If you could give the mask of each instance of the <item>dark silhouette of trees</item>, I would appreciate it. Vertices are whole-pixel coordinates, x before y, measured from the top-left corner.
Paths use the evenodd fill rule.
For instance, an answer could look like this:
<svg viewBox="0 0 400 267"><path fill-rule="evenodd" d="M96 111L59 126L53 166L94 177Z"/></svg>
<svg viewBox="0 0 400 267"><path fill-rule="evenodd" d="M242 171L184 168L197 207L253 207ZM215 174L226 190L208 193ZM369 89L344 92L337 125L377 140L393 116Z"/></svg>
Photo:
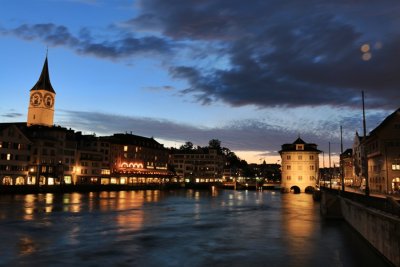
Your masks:
<svg viewBox="0 0 400 267"><path fill-rule="evenodd" d="M184 142L186 143L180 147L180 150L188 151L193 150L194 145L193 144L192 142L186 141L188 142Z"/></svg>

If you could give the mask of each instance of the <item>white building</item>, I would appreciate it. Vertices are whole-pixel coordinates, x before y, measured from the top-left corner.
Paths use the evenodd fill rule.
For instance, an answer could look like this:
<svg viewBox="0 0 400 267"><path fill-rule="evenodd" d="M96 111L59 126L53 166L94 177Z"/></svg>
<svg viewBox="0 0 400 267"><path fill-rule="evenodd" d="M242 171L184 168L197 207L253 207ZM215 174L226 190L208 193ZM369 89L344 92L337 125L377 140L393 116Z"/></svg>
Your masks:
<svg viewBox="0 0 400 267"><path fill-rule="evenodd" d="M282 191L286 192L293 191L296 193L310 191L315 188L319 169L319 160L318 156L321 151L317 149L317 144L310 144L306 143L299 137L293 144L284 144L279 152L281 156L282 168L282 174L281 183Z"/></svg>

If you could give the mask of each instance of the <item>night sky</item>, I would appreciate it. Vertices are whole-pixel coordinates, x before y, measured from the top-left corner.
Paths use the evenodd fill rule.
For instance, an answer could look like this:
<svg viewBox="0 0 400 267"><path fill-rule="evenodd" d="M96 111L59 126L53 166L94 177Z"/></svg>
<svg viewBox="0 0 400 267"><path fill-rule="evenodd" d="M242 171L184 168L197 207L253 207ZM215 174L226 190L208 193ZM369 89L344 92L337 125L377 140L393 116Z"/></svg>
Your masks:
<svg viewBox="0 0 400 267"><path fill-rule="evenodd" d="M2 94L0 109L1 122L26 121L30 90L39 77L48 48L48 54L51 82L57 93L55 123L91 134L104 135L119 132L128 132L154 138L168 147L178 147L187 140L204 147L214 137L249 162L260 163L262 159L275 164L279 158L277 152L283 143L291 143L300 135L304 141L317 144L327 154L329 141L334 154L340 150L340 124L343 128L344 148L351 147L356 130L362 134L362 112L361 91L365 92L368 131L372 130L388 115L399 107L400 61L400 1L386 1L258 0L145 0L139 1L107 0L2 0L0 12L0 45L2 68L0 74L0 90Z"/></svg>

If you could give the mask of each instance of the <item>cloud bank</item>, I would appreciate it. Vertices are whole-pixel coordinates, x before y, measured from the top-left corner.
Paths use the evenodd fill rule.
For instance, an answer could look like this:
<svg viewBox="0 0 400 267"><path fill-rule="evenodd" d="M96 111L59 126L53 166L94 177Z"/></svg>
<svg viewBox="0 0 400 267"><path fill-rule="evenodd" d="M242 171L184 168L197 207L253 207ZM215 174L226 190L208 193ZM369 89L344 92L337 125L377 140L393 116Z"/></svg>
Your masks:
<svg viewBox="0 0 400 267"><path fill-rule="evenodd" d="M397 14L400 2L393 0L359 2L339 0L331 3L320 0L255 0L247 4L240 0L207 0L203 1L193 0L143 0L136 3L137 15L128 20L110 26L102 38L83 25L79 33L72 33L67 26L50 23L36 24L23 24L16 27L2 30L2 34L12 35L25 40L39 40L53 46L64 46L80 54L115 60L145 54L170 55L163 63L171 77L185 81L189 86L180 89L181 95L190 95L198 102L206 105L221 101L235 107L250 105L262 108L279 107L329 106L336 107L359 108L361 91L365 91L369 108L391 110L398 108L398 92L400 77L397 73L400 68L400 36L397 30L400 26L400 18Z"/></svg>

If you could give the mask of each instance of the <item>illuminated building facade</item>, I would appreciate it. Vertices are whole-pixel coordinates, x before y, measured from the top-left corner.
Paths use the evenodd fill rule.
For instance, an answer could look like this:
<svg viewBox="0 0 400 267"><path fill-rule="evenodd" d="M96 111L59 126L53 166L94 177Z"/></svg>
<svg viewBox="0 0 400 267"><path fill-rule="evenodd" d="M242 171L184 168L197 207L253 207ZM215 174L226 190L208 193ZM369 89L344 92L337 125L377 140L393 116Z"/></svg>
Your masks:
<svg viewBox="0 0 400 267"><path fill-rule="evenodd" d="M30 152L31 142L24 134L15 124L9 123L0 124L0 183L6 185L16 185L25 184L27 179L28 168L27 163L30 159Z"/></svg>
<svg viewBox="0 0 400 267"><path fill-rule="evenodd" d="M73 169L76 158L76 151L77 151L74 131L59 126L49 127L47 126L33 126L22 128L26 135L32 143L30 160L28 166L28 180L32 179L39 185L70 184L72 183Z"/></svg>
<svg viewBox="0 0 400 267"><path fill-rule="evenodd" d="M282 191L288 192L293 190L295 192L304 192L307 190L313 190L316 186L317 177L319 168L319 160L318 156L320 152L317 148L317 144L312 144L306 143L299 137L293 144L284 144L279 152L281 156L282 167L281 182Z"/></svg>
<svg viewBox="0 0 400 267"><path fill-rule="evenodd" d="M400 109L398 109L390 115L378 126L373 130L372 130L363 143L367 151L368 169L369 187L371 192L388 193L400 191Z"/></svg>
<svg viewBox="0 0 400 267"><path fill-rule="evenodd" d="M193 150L171 149L171 161L173 165L177 175L181 178L186 182L213 182L222 181L224 170L225 163L226 161L225 156L216 149L206 148L198 148Z"/></svg>
<svg viewBox="0 0 400 267"><path fill-rule="evenodd" d="M39 80L30 91L30 100L29 104L27 122L15 123L0 123L0 185L35 185L40 186L70 184L117 184L160 183L172 181L173 173L168 170L169 152L163 146L153 139L129 134L117 134L105 137L97 137L93 135L84 135L71 129L53 125L54 112L55 92L50 82L47 56Z"/></svg>
<svg viewBox="0 0 400 267"><path fill-rule="evenodd" d="M365 151L363 139L366 137L363 137L359 136L358 132L356 132L354 139L352 150L353 151L352 155L353 159L353 167L354 177L353 186L361 186L363 180L365 180L366 167L365 164L366 163L365 158Z"/></svg>
<svg viewBox="0 0 400 267"><path fill-rule="evenodd" d="M354 173L353 160L352 149L347 149L347 150L343 152L340 156L340 161L343 174L343 176L344 182L346 186L352 186L354 181Z"/></svg>
<svg viewBox="0 0 400 267"><path fill-rule="evenodd" d="M74 169L74 178L76 183L85 184L99 184L103 181L109 181L110 177L110 144L99 138L94 135L82 135L80 131L75 134L78 146L76 162Z"/></svg>
<svg viewBox="0 0 400 267"><path fill-rule="evenodd" d="M169 182L173 178L173 173L168 170L169 151L161 144L157 142L154 138L149 138L126 133L124 134L115 134L112 136L100 137L101 141L110 143L110 165L109 165L111 172L109 183L128 184L158 183ZM103 179L102 183L107 183L107 181Z"/></svg>

